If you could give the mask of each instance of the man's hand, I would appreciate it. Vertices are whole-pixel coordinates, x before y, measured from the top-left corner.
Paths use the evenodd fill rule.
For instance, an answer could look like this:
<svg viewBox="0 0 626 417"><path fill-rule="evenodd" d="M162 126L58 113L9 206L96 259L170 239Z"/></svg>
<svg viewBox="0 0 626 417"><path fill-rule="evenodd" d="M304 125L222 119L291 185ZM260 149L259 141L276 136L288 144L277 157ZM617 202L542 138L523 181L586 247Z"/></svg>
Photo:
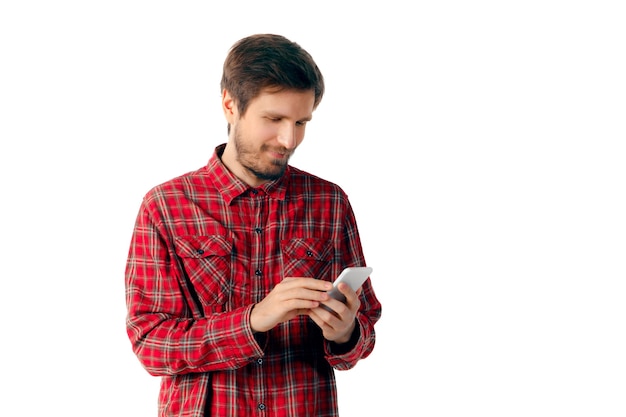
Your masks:
<svg viewBox="0 0 626 417"><path fill-rule="evenodd" d="M308 314L313 309L319 308L320 303L328 301L330 298L326 292L332 288L332 284L326 281L313 278L303 278L287 277L277 285L272 290L263 300L255 305L251 312L250 323L252 330L256 332L264 332L269 330L278 324L289 320L299 315Z"/></svg>
<svg viewBox="0 0 626 417"><path fill-rule="evenodd" d="M349 285L342 283L338 286L339 291L346 297L345 304L340 301L331 298L323 304L333 310L329 311L322 307L317 307L310 310L309 315L316 324L322 329L324 337L328 340L339 344L348 342L356 325L355 319L356 314L360 307L360 301L358 296L361 291L360 287L357 292L353 291Z"/></svg>

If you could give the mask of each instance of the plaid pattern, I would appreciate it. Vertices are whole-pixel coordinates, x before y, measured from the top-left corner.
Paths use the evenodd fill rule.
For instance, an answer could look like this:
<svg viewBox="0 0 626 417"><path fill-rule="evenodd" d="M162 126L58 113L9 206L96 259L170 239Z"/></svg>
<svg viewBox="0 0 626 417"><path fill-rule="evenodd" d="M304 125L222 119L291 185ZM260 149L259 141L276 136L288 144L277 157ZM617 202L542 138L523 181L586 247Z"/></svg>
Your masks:
<svg viewBox="0 0 626 417"><path fill-rule="evenodd" d="M381 307L369 280L363 285L356 337L346 353L324 339L316 324L306 317L298 317L261 335L254 335L249 325L250 309L286 276L307 276L332 281L344 267L365 265L356 223L348 198L338 186L290 166L282 178L254 189L241 182L224 167L219 158L225 145L219 145L207 166L176 178L150 190L143 199L132 236L126 268L127 331L134 352L149 374L162 377L159 404L159 416L336 416L338 412L334 369L347 370L371 353L375 342L374 324L380 319Z"/></svg>

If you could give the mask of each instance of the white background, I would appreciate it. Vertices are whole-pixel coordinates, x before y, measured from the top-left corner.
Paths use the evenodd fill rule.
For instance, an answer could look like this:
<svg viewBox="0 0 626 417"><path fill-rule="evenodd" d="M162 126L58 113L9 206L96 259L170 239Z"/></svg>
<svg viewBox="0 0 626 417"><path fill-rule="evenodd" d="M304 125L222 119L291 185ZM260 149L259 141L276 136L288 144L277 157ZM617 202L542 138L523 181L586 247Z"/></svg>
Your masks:
<svg viewBox="0 0 626 417"><path fill-rule="evenodd" d="M0 395L1 416L155 416L159 380L146 374L132 353L126 336L123 273L132 228L142 195L154 185L205 164L215 146L226 139L226 123L219 109L221 65L229 47L242 36L262 32L280 33L301 44L316 59L326 78L327 92L292 163L343 186L354 205L374 286L384 306L375 352L352 370L338 373L341 416L626 416L625 258L626 18L619 1L454 1L315 2L15 1L0 4L1 318L2 388Z"/></svg>

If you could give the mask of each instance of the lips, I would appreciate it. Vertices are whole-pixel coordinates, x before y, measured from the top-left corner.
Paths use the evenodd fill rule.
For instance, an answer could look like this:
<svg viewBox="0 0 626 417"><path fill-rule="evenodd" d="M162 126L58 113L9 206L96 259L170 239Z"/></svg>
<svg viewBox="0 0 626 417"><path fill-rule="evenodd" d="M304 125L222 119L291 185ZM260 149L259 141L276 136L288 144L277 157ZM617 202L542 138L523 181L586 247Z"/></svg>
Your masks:
<svg viewBox="0 0 626 417"><path fill-rule="evenodd" d="M290 152L286 152L281 150L268 150L268 153L272 158L277 159L288 159L290 156Z"/></svg>

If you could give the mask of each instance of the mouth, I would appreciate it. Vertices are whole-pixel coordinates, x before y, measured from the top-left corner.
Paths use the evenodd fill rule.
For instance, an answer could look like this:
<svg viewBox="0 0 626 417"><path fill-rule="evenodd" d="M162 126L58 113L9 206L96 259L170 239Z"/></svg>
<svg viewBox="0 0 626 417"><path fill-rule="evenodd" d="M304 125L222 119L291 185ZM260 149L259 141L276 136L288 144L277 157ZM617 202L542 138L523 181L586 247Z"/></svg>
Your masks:
<svg viewBox="0 0 626 417"><path fill-rule="evenodd" d="M268 149L267 152L270 157L275 160L281 161L290 159L291 153L287 151L278 150L274 150Z"/></svg>

